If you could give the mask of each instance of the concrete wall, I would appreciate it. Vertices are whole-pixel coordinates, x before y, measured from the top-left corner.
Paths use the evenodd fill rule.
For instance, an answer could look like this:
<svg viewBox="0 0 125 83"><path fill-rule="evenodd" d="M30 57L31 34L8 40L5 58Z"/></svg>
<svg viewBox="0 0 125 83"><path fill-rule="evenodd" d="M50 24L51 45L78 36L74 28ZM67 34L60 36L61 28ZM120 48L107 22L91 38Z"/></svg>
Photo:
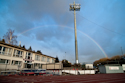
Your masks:
<svg viewBox="0 0 125 83"><path fill-rule="evenodd" d="M78 70L82 70L82 68L80 67L63 67L63 70L74 70L72 69L76 70L74 69Z"/></svg>
<svg viewBox="0 0 125 83"><path fill-rule="evenodd" d="M46 70L46 73L49 74L62 75L62 70Z"/></svg>
<svg viewBox="0 0 125 83"><path fill-rule="evenodd" d="M122 64L123 71L125 71L125 64Z"/></svg>
<svg viewBox="0 0 125 83"><path fill-rule="evenodd" d="M61 63L57 63L53 64L55 63L52 63L48 64L44 64L42 65L42 69L63 69L63 64Z"/></svg>
<svg viewBox="0 0 125 83"><path fill-rule="evenodd" d="M6 67L6 70L10 70L10 69L14 70L18 70L18 65L5 65L1 64L0 67L1 70L5 70ZM20 68L19 67L19 69L20 69Z"/></svg>
<svg viewBox="0 0 125 83"><path fill-rule="evenodd" d="M62 70L62 72L68 73L76 75L81 74L95 74L95 70ZM78 74L78 72L79 72L79 73Z"/></svg>

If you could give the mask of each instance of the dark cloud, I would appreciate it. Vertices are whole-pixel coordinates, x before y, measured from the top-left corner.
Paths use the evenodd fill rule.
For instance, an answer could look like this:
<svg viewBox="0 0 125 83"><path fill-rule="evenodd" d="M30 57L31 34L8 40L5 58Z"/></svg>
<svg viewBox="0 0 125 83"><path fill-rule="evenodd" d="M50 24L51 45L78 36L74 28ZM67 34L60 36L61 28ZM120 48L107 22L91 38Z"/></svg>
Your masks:
<svg viewBox="0 0 125 83"><path fill-rule="evenodd" d="M8 11L6 12L4 12L4 16L6 16L4 17L6 20L6 26L14 29L19 32L23 32L24 31L40 25L50 25L52 21L55 21L54 25L65 25L67 26L73 24L73 15L71 16L69 9L69 3L66 2L68 1L63 1L55 0L51 1L47 0L36 0L38 1L30 0L23 0L19 1L13 0L15 1L9 1L3 6L7 8L8 9L4 9ZM55 31L56 33L52 33L55 32L52 30L46 30L46 26L45 29L44 33L41 34L45 36L44 37L44 40L46 36L46 40L49 36L45 35L49 33L51 37L52 36L55 36L55 34L58 36L57 34L60 34L60 32ZM38 40L43 39L43 37L39 37L39 36L39 34L35 34L38 36L37 38ZM65 31L61 32L61 35L65 33L68 36L67 32L63 32ZM39 25L34 25L34 23L38 24L39 22ZM50 18L53 20L49 21L49 19ZM56 37L59 39L60 39L60 37ZM31 33L27 34L27 35L31 35L29 34ZM9 18L6 17L10 16ZM44 31L44 26L43 29ZM39 31L38 33L40 33ZM25 33L24 35L26 35Z"/></svg>

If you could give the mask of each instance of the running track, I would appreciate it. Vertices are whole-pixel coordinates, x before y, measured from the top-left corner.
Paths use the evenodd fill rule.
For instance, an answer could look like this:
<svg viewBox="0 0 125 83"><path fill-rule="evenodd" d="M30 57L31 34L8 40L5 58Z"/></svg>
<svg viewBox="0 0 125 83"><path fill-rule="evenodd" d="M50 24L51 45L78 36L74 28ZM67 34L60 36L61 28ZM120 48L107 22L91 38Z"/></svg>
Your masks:
<svg viewBox="0 0 125 83"><path fill-rule="evenodd" d="M0 76L0 83L125 83L125 73L121 74L103 74L87 75L75 75L59 76Z"/></svg>

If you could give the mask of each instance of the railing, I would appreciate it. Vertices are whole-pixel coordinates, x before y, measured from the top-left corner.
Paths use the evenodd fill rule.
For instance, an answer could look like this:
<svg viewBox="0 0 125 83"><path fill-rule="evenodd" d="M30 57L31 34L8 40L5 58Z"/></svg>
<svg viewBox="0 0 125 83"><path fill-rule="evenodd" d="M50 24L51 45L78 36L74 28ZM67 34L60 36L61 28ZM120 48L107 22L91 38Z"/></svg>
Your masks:
<svg viewBox="0 0 125 83"><path fill-rule="evenodd" d="M21 59L23 55L17 54L12 55L15 57L20 57Z"/></svg>
<svg viewBox="0 0 125 83"><path fill-rule="evenodd" d="M2 53L0 50L0 54L3 55L11 56L12 53L10 52L6 52L2 51Z"/></svg>
<svg viewBox="0 0 125 83"><path fill-rule="evenodd" d="M29 59L32 60L32 57L26 56L25 59Z"/></svg>

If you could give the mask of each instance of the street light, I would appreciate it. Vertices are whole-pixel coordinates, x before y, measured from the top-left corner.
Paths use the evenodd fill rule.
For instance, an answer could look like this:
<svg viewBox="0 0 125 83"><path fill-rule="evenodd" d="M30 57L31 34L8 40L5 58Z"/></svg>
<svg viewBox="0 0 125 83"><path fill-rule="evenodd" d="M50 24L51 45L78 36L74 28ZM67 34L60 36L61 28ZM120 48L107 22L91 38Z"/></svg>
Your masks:
<svg viewBox="0 0 125 83"><path fill-rule="evenodd" d="M70 11L75 11L73 10L80 11L81 6L80 8L81 5L79 4L75 4L75 1L74 4L70 4Z"/></svg>
<svg viewBox="0 0 125 83"><path fill-rule="evenodd" d="M5 62L6 66L5 67L5 72L9 61L7 59Z"/></svg>
<svg viewBox="0 0 125 83"><path fill-rule="evenodd" d="M5 69L6 72L7 64L9 63L4 63L6 64Z"/></svg>
<svg viewBox="0 0 125 83"><path fill-rule="evenodd" d="M75 4L75 2L72 4L70 4L70 11L74 11L74 23L75 35L75 52L76 62L78 65L78 54L77 41L77 37L76 24L76 15L75 11L80 11L80 4Z"/></svg>
<svg viewBox="0 0 125 83"><path fill-rule="evenodd" d="M122 54L123 56L122 46L121 49Z"/></svg>

